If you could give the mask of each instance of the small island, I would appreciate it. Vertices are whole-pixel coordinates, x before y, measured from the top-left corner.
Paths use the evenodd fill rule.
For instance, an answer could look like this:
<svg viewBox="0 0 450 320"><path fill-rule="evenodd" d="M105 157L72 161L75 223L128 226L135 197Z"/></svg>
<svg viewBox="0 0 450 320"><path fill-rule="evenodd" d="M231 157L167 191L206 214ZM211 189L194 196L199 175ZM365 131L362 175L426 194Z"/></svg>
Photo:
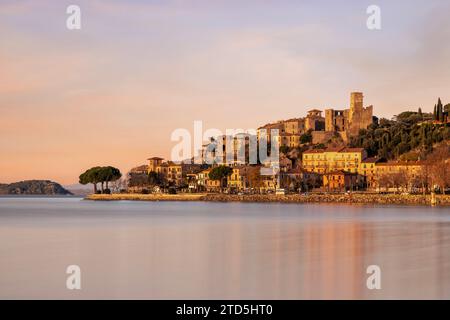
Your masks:
<svg viewBox="0 0 450 320"><path fill-rule="evenodd" d="M58 183L48 180L27 180L23 181L7 184L0 184L0 195L72 195L72 193L64 188Z"/></svg>

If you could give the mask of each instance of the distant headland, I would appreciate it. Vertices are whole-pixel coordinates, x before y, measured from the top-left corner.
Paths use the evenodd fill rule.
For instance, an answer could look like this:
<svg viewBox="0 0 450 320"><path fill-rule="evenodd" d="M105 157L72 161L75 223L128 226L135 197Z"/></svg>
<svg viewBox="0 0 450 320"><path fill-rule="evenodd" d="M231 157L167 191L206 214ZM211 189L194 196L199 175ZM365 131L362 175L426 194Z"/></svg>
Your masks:
<svg viewBox="0 0 450 320"><path fill-rule="evenodd" d="M25 181L16 182L8 184L0 184L0 195L72 195L72 193L57 183L49 180L27 180Z"/></svg>

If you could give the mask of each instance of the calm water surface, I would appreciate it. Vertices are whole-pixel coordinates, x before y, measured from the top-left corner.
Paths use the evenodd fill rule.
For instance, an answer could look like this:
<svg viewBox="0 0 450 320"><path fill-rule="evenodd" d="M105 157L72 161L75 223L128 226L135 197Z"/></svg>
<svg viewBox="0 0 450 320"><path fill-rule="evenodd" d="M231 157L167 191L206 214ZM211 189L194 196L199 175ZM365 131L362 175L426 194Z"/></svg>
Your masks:
<svg viewBox="0 0 450 320"><path fill-rule="evenodd" d="M0 200L0 298L77 299L81 298L222 299L410 299L425 298L450 299L450 208L327 205L172 202L92 202L74 198L2 198ZM73 264L80 265L82 272L82 290L66 290L66 267ZM370 265L379 265L382 272L382 290L368 290L366 286L366 268Z"/></svg>

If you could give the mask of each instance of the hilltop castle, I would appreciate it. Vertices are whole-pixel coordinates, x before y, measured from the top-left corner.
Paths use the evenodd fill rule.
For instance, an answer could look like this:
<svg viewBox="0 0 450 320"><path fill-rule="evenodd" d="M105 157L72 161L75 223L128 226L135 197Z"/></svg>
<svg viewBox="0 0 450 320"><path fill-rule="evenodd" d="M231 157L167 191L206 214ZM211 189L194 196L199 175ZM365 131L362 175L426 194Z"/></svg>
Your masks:
<svg viewBox="0 0 450 320"><path fill-rule="evenodd" d="M325 117L322 116L322 111L317 109L309 110L306 117L279 121L267 124L259 128L258 132L262 129L267 129L268 139L270 136L270 129L279 129L279 145L289 147L298 147L302 143L301 136L308 132L311 132L313 143L324 143L337 134L346 142L352 137L358 135L360 129L365 129L374 122L373 111L373 106L363 107L363 93L359 92L352 92L350 96L350 105L349 109L325 109Z"/></svg>
<svg viewBox="0 0 450 320"><path fill-rule="evenodd" d="M360 129L367 129L368 126L373 123L373 106L363 107L363 93L359 92L352 92L350 99L350 108L345 110L325 109L325 131L334 132L332 131L342 132L346 132L347 138L349 137L358 135Z"/></svg>

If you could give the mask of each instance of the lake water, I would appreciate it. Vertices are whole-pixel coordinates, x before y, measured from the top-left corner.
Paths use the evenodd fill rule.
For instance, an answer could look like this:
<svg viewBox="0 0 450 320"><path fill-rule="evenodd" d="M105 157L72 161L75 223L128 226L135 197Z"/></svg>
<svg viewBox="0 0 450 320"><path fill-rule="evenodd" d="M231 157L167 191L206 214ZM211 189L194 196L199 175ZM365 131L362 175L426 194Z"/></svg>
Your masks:
<svg viewBox="0 0 450 320"><path fill-rule="evenodd" d="M75 198L35 198L1 197L0 202L0 298L123 299L378 299L450 299L450 208L400 206L361 206L314 204L270 204L179 202L93 202ZM66 267L77 264L81 269L81 290L67 290L66 285ZM381 267L381 290L369 290L366 285L366 268L372 264Z"/></svg>

